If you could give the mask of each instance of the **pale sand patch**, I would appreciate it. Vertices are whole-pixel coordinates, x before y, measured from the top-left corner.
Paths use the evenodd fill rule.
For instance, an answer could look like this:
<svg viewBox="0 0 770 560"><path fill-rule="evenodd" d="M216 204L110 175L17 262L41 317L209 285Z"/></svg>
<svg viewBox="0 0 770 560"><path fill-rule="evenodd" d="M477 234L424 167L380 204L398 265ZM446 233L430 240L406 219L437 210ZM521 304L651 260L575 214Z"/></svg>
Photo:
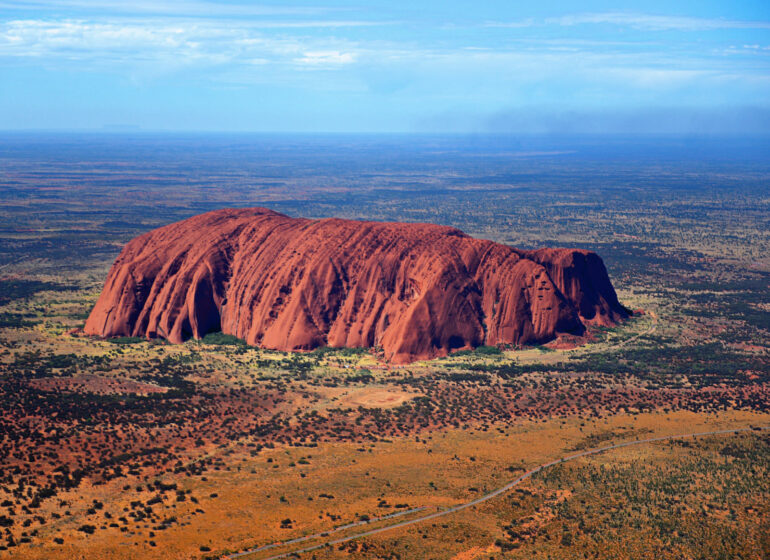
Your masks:
<svg viewBox="0 0 770 560"><path fill-rule="evenodd" d="M472 560L482 555L483 555L499 551L500 550L497 546L493 544L486 547L473 547L466 551L464 551L452 557L451 560Z"/></svg>
<svg viewBox="0 0 770 560"><path fill-rule="evenodd" d="M399 388L379 387L363 387L357 388L349 389L339 396L339 403L343 405L355 407L360 406L371 408L390 408L398 406L419 395L419 393L405 391Z"/></svg>

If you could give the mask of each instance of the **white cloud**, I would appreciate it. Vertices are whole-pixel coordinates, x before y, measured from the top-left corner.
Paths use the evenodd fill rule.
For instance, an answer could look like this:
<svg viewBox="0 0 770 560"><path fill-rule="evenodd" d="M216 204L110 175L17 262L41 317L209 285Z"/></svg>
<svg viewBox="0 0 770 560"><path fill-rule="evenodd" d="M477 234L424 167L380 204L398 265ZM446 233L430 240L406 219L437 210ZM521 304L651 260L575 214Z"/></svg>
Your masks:
<svg viewBox="0 0 770 560"><path fill-rule="evenodd" d="M62 11L84 13L146 15L165 15L177 17L196 17L201 16L212 17L265 16L288 16L307 15L330 12L328 8L304 7L294 7L245 3L211 2L204 0L165 0L161 2L153 0L132 0L128 3L110 0L15 0L11 2L0 0L0 8L9 11L33 11L40 14Z"/></svg>
<svg viewBox="0 0 770 560"><path fill-rule="evenodd" d="M514 21L502 22L488 22L483 25L486 27L513 28L524 28L533 27L540 24L534 19L532 18L526 18L528 19Z"/></svg>
<svg viewBox="0 0 770 560"><path fill-rule="evenodd" d="M355 54L349 52L331 51L310 51L312 52L307 52L301 57L296 59L296 62L307 65L340 65L349 64L355 62L356 58Z"/></svg>
<svg viewBox="0 0 770 560"><path fill-rule="evenodd" d="M247 23L235 24L231 22L190 20L184 21L136 19L98 22L68 19L57 21L35 20L19 20L0 23L0 57L31 59L36 58L48 63L60 60L98 65L131 64L151 64L159 61L171 66L206 63L212 64L235 63L251 64L288 63L294 62L306 65L341 65L353 62L356 57L353 47L346 41L324 37L305 37L262 32L263 25ZM296 22L289 27L301 27L303 22Z"/></svg>
<svg viewBox="0 0 770 560"><path fill-rule="evenodd" d="M71 20L58 21L18 20L0 24L0 56L35 57L58 57L69 59L100 58L121 52L143 57L153 52L160 56L171 53L201 54L201 40L221 38L226 31L192 25L173 24L157 25L99 23Z"/></svg>
<svg viewBox="0 0 770 560"><path fill-rule="evenodd" d="M397 40L375 38L377 34L346 34L323 30L302 30L317 23L313 20L291 22L284 28L270 28L270 22L242 20L117 17L97 19L19 19L0 23L0 64L23 64L51 68L69 67L79 71L104 71L129 75L139 81L193 68L202 69L195 77L208 82L283 84L301 82L313 88L325 87L324 80L336 87L353 90L402 91L413 84L454 95L436 84L451 84L460 100L484 89L494 96L501 92L520 92L524 96L546 84L560 91L572 91L572 84L582 84L600 97L609 90L662 92L706 83L724 73L742 70L734 63L738 55L724 56L724 48L711 51L687 44L665 44L649 40L629 41L608 41L573 38L514 38L504 44L468 40L458 44L419 37ZM747 40L747 48L736 47L754 66L743 68L746 74L758 73L756 60L764 60L766 50L753 49L753 41ZM328 71L328 79L317 72L313 69Z"/></svg>
<svg viewBox="0 0 770 560"><path fill-rule="evenodd" d="M746 29L750 28L761 29L770 29L770 22L762 21L729 20L723 19L657 15L636 13L614 12L590 13L568 15L563 17L546 19L546 22L566 26L572 26L584 24L610 24L648 30L673 30L694 31L735 28Z"/></svg>
<svg viewBox="0 0 770 560"><path fill-rule="evenodd" d="M613 77L619 82L649 90L660 89L668 89L680 87L690 84L696 81L701 81L705 78L716 76L715 72L699 70L689 70L662 68L641 67L639 68L611 68L606 71L605 75Z"/></svg>

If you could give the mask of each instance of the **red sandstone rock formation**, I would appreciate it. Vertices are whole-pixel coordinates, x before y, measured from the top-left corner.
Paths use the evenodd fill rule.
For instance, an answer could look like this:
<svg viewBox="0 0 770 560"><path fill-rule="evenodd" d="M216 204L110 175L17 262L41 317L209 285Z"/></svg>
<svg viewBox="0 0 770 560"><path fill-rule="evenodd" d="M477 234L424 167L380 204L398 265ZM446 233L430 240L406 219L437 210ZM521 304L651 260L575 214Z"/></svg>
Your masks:
<svg viewBox="0 0 770 560"><path fill-rule="evenodd" d="M87 321L84 332L90 335L163 337L174 343L220 330L267 349L308 350L321 346L344 347L382 347L388 360L399 363L445 355L454 350L486 345L546 342L561 333L581 334L587 324L611 325L628 315L619 303L602 261L595 253L570 249L519 250L493 242L471 238L455 228L425 224L385 223L333 219L315 220L288 217L264 208L218 210L154 230L129 242L111 268L101 295Z"/></svg>

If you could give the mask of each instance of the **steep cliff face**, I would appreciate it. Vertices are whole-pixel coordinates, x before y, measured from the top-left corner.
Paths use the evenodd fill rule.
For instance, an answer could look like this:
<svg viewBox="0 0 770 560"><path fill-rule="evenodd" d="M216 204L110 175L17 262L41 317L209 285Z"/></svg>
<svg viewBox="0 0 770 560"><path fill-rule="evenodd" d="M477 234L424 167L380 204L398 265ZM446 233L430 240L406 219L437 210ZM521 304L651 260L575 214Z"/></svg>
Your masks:
<svg viewBox="0 0 770 560"><path fill-rule="evenodd" d="M487 344L548 342L560 333L581 333L590 322L610 326L628 315L619 303L600 257L588 251L565 249L521 251L489 241L474 239L454 228L425 224L381 223L335 219L315 220L293 218L262 208L214 211L154 230L129 242L110 270L103 291L86 323L85 333L106 337L125 336L161 337L176 343L217 330L245 339L250 344L281 350L308 350L319 346L348 347L382 347L388 360L399 363L445 355L453 350Z"/></svg>

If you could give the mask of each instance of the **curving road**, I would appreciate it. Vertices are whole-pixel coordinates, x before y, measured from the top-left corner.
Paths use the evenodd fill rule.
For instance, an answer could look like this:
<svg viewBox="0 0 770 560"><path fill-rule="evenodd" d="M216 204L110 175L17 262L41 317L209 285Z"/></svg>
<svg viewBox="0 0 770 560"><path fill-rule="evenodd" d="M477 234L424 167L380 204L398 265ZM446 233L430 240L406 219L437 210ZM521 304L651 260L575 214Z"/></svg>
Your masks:
<svg viewBox="0 0 770 560"><path fill-rule="evenodd" d="M285 541L277 542L235 553L222 557L223 560L229 560L253 554L258 552L298 543L322 537L328 536L332 533L340 532L355 527L375 523L382 521L399 517L427 509L427 507L423 506L375 518L351 523L334 528L322 533L308 535ZM273 558L279 558L286 555L273 556ZM297 552L288 554L294 554L299 552Z"/></svg>
<svg viewBox="0 0 770 560"><path fill-rule="evenodd" d="M770 426L762 426L682 434L650 438L609 445L566 456L547 463L542 464L526 472L519 477L502 487L471 501L464 503L424 516L356 534L269 557L263 560L276 560L338 544L431 520L463 510L485 502L507 492L525 480L542 470L561 463L619 448L656 442L703 436L719 435L761 430L770 430ZM418 508L397 514L339 527L333 531L302 537L289 541L273 544L223 557L225 559L233 559L276 547L283 546L326 536L330 533L340 531L358 525L362 525L375 522L418 511L426 508Z"/></svg>

